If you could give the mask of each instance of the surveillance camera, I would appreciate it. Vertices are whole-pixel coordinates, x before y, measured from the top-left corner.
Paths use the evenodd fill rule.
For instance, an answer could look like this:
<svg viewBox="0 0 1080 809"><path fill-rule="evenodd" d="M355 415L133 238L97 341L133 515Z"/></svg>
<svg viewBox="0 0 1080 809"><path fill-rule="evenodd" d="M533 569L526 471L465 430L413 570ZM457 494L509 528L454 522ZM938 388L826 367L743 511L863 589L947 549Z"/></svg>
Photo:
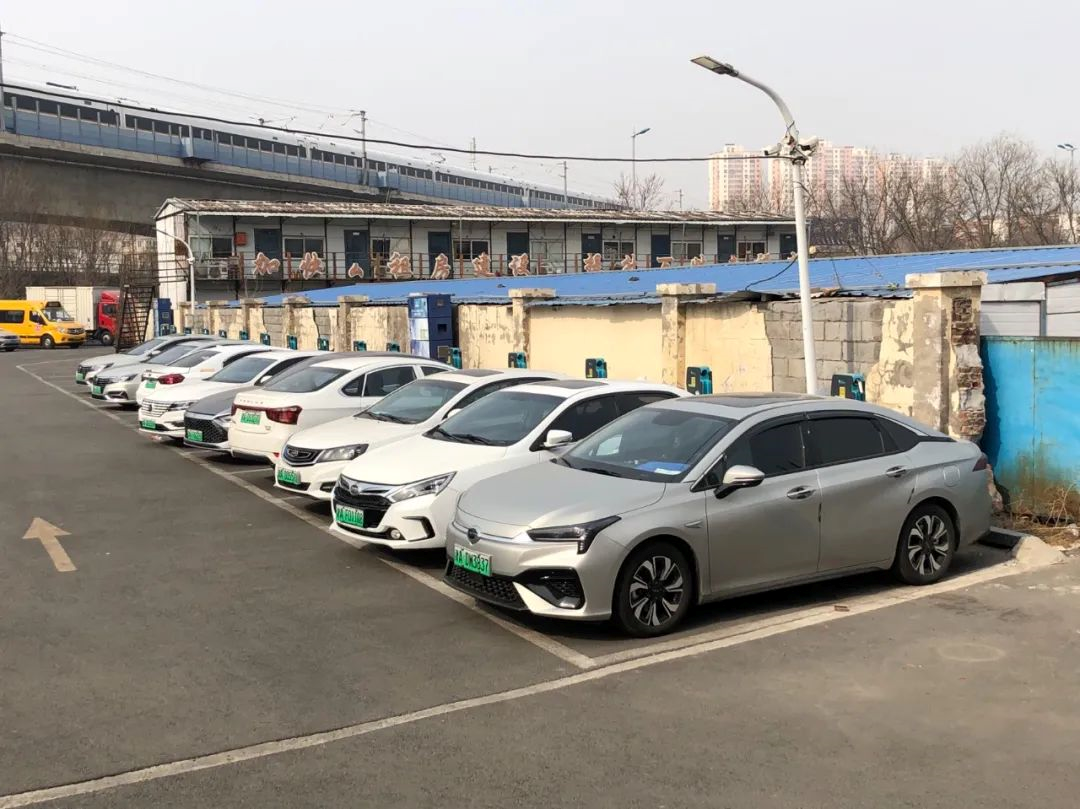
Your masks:
<svg viewBox="0 0 1080 809"><path fill-rule="evenodd" d="M799 144L802 149L808 151L812 151L817 148L821 141L820 137L815 136L808 139L804 139L800 140Z"/></svg>
<svg viewBox="0 0 1080 809"><path fill-rule="evenodd" d="M766 157L775 157L780 155L781 151L781 145L777 144L763 149L763 155Z"/></svg>

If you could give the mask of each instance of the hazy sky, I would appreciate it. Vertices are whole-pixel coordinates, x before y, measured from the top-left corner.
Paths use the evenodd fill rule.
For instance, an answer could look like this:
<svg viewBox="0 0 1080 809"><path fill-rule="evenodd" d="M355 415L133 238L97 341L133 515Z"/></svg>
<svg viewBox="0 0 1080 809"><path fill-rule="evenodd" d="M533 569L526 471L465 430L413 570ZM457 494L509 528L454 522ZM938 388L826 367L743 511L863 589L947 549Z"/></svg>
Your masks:
<svg viewBox="0 0 1080 809"><path fill-rule="evenodd" d="M1026 137L1049 152L1062 140L1080 141L1076 100L1078 3L1035 0L1020 3L909 0L889 3L839 1L726 3L721 0L488 2L253 2L190 0L168 3L65 1L9 3L0 8L0 27L13 34L164 76L317 109L339 110L335 116L224 96L29 49L13 37L4 37L5 80L74 83L84 92L133 98L144 104L244 118L253 115L275 120L297 115L294 125L347 134L356 125L346 110L365 108L370 118L368 136L417 140L466 147L474 136L479 147L511 151L629 156L633 128L653 128L638 139L638 156L702 156L730 141L756 147L776 141L783 130L774 107L758 90L691 65L688 58L706 52L774 86L788 102L804 135L919 154L946 154L1004 130ZM639 173L662 172L669 195L683 189L687 208L704 206L707 195L706 164L640 166ZM570 188L607 194L620 166L570 163ZM479 156L476 163L561 187L560 169L554 165ZM468 157L448 157L467 166Z"/></svg>

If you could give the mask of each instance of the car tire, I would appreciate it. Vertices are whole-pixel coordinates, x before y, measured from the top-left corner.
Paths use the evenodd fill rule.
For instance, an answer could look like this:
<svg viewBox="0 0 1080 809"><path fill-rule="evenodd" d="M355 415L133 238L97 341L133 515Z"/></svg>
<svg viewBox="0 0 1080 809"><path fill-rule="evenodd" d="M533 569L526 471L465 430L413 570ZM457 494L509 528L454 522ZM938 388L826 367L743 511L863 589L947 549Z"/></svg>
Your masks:
<svg viewBox="0 0 1080 809"><path fill-rule="evenodd" d="M108 347L113 345L113 336L111 332L106 331L101 333L100 341L101 345Z"/></svg>
<svg viewBox="0 0 1080 809"><path fill-rule="evenodd" d="M617 625L626 633L639 637L653 637L670 632L682 621L690 607L694 592L693 568L683 551L670 542L652 540L635 549L624 562L617 579L613 596L612 614ZM677 600L673 597L677 591Z"/></svg>
<svg viewBox="0 0 1080 809"><path fill-rule="evenodd" d="M43 349L54 349L56 346L54 339L49 335L44 335L40 340L40 344Z"/></svg>
<svg viewBox="0 0 1080 809"><path fill-rule="evenodd" d="M952 518L944 508L932 503L925 503L916 507L909 515L905 522L898 541L896 556L893 567L893 573L900 581L912 585L926 585L936 582L946 575L955 555L957 544L956 529Z"/></svg>
<svg viewBox="0 0 1080 809"><path fill-rule="evenodd" d="M15 347L5 347L4 350L6 352L11 352L15 351Z"/></svg>

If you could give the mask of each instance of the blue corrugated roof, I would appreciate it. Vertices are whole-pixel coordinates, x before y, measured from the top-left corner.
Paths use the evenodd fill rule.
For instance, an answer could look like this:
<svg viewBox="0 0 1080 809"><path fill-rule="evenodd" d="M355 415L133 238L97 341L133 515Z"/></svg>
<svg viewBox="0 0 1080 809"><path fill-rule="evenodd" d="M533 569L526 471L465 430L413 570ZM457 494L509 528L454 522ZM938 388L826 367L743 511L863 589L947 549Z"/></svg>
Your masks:
<svg viewBox="0 0 1080 809"><path fill-rule="evenodd" d="M382 282L314 289L262 298L268 304L280 303L285 297L301 294L317 304L334 304L341 295L362 295L381 302L401 301L411 294L451 293L456 302L504 300L512 288L554 288L560 298L644 297L654 295L657 283L714 283L719 294L746 290L779 294L797 291L797 266L788 260L674 268L535 276L432 281ZM848 288L878 295L903 286L907 274L951 270L986 270L991 283L1024 280L1056 275L1080 274L1080 246L1040 247L938 252L914 254L811 259L810 266L811 286L817 288Z"/></svg>

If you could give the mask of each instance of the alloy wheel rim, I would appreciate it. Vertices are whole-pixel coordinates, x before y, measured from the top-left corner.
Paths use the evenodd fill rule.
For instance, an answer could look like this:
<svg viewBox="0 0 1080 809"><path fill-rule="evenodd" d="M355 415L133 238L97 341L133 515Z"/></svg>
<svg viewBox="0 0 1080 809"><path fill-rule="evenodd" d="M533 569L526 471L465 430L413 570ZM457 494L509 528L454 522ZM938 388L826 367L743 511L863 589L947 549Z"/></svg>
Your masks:
<svg viewBox="0 0 1080 809"><path fill-rule="evenodd" d="M682 603L685 587L683 575L679 567L670 557L660 554L654 554L643 560L632 575L629 590L629 605L632 613L637 621L646 626L659 627L672 619Z"/></svg>
<svg viewBox="0 0 1080 809"><path fill-rule="evenodd" d="M910 529L907 540L907 552L909 560L914 570L923 575L932 575L941 569L950 552L950 539L947 527L942 519L935 515L923 515L917 519Z"/></svg>

